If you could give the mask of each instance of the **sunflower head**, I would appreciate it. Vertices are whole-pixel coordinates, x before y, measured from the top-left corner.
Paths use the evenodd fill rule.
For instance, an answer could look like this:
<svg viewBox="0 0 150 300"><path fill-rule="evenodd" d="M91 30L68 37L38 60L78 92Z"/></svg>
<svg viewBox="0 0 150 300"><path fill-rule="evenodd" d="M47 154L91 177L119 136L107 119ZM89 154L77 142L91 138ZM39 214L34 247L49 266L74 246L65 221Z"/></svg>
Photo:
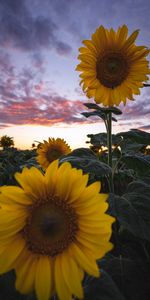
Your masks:
<svg viewBox="0 0 150 300"><path fill-rule="evenodd" d="M126 25L121 26L116 32L111 28L110 30L106 29L102 26L99 27L92 36L91 40L87 40L83 41L84 47L79 48L80 55L78 57L81 62L77 67L76 70L81 71L81 84L85 92L89 98L93 97L97 103L101 103L105 106L119 105L122 100L125 105L127 99L133 100L133 94L140 94L140 89L143 85L143 82L148 80L148 75L150 71L146 57L149 54L150 50L143 46L136 46L135 41L139 31L134 31L128 38L128 29Z"/></svg>
<svg viewBox="0 0 150 300"><path fill-rule="evenodd" d="M65 141L64 139L59 138L55 139L53 138L49 138L48 141L44 141L43 143L40 143L39 147L37 150L37 160L40 165L45 169L48 167L51 162L57 159L63 155L65 155L71 152L71 150L69 146Z"/></svg>
<svg viewBox="0 0 150 300"><path fill-rule="evenodd" d="M114 218L106 214L108 207L107 199L108 195L100 193L100 182L95 182L88 186L88 175L83 175L82 171L71 167L70 163L67 162L58 167L58 161L54 161L46 170L44 176L39 170L34 167L29 169L24 168L22 172L15 175L16 179L21 187L13 186L7 186L1 187L0 200L1 207L0 212L0 275L12 269L16 270L16 289L25 295L35 290L38 300L49 300L55 292L58 296L59 300L71 300L73 295L79 299L83 298L82 280L85 272L93 276L99 277L99 270L96 261L112 249L112 245L109 241L111 236L112 229L111 228Z"/></svg>

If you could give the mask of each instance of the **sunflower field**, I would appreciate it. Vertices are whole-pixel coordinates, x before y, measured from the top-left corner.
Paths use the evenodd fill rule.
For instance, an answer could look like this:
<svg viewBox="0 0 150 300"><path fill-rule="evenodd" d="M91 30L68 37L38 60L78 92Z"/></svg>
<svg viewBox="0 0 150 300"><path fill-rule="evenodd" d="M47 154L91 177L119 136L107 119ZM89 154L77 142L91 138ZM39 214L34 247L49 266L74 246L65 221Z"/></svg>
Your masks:
<svg viewBox="0 0 150 300"><path fill-rule="evenodd" d="M106 125L106 131L87 135L87 147L72 150L65 140L60 138L51 138L40 143L33 150L18 150L14 148L12 140L8 146L0 150L0 299L5 300L93 300L150 300L150 133L137 129L112 134L113 122L117 122L117 116L121 116L122 112L118 107L122 101L126 106L126 101L133 100L133 95L138 95L141 88L149 88L149 84L145 83L149 78L150 71L146 57L150 51L144 46L136 46L135 41L138 35L138 31L134 31L128 38L128 27L124 25L115 32L112 28L108 30L101 26L96 30L91 39L83 41L84 46L79 49L79 56L80 64L76 67L80 73L82 88L86 95L94 100L85 103L85 111L80 113L86 118L96 117Z"/></svg>

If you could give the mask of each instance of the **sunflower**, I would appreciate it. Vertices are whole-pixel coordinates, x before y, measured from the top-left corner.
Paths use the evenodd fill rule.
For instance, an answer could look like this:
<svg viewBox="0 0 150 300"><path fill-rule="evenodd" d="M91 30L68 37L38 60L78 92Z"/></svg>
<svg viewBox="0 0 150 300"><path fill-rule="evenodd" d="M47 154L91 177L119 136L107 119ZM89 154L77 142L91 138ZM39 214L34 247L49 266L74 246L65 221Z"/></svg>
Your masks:
<svg viewBox="0 0 150 300"><path fill-rule="evenodd" d="M82 85L84 91L89 98L94 97L96 103L101 103L105 106L119 105L122 100L125 105L127 99L133 100L133 94L140 94L140 88L143 87L143 82L149 79L148 75L150 71L146 57L149 54L150 50L143 46L136 46L135 41L138 35L139 30L134 31L128 38L128 29L126 25L121 26L116 32L111 28L110 30L106 29L102 26L99 27L92 36L91 40L83 40L84 47L79 48L80 55L78 57L81 62L77 67L76 70L83 72L80 74L81 80L80 84Z"/></svg>
<svg viewBox="0 0 150 300"><path fill-rule="evenodd" d="M44 141L44 143L40 143L39 147L37 150L37 160L40 165L45 169L48 167L51 162L59 158L60 156L65 155L71 152L71 150L69 146L65 141L64 139L59 138L55 139L53 138L49 138L48 141Z"/></svg>
<svg viewBox="0 0 150 300"><path fill-rule="evenodd" d="M56 293L60 300L71 300L73 295L83 299L82 280L85 272L93 276L99 277L99 271L96 260L104 256L106 252L112 249L112 245L109 241L111 234L111 226L115 219L105 213L108 207L106 200L108 195L99 193L101 183L97 182L87 186L88 179L88 175L83 175L82 171L71 167L70 163L66 162L59 166L56 159L47 169L44 175L35 167L31 167L31 169L24 168L22 173L16 173L15 178L22 187L14 186L7 186L1 187L0 202L1 207L0 212L0 275L12 269L15 269L16 275L16 289L22 293L27 294L35 290L38 300L47 300Z"/></svg>

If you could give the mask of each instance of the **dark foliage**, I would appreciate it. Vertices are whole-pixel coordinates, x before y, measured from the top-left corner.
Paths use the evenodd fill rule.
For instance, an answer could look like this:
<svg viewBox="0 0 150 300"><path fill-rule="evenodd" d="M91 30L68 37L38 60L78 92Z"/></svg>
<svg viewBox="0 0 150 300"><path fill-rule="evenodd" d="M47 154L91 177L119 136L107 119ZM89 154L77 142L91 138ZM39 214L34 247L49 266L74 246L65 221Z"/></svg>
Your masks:
<svg viewBox="0 0 150 300"><path fill-rule="evenodd" d="M149 300L150 298L150 199L150 156L147 150L147 146L150 145L150 134L145 132L134 129L128 132L113 135L113 165L112 170L107 163L107 148L104 152L101 146L106 146L107 141L106 134L102 133L88 136L92 145L91 149L85 148L76 149L66 156L61 157L60 164L68 160L74 167L83 169L83 172L89 174L89 183L99 180L102 182L102 192L109 192L109 209L107 213L115 217L116 221L113 225L113 231L111 239L114 246L113 250L98 262L100 269L101 276L97 278L90 277L86 274L83 282L85 298L85 300ZM8 149L0 152L0 184L5 185L16 184L14 177L14 173L21 170L24 166L31 167L33 164L39 167L35 158L35 150L18 151L17 149ZM35 300L35 295L23 296L16 292L14 287L15 277L14 273L11 272L0 277L0 300L22 300L26 299L31 300ZM113 175L114 187L114 193L110 193L109 180L109 175ZM120 113L116 110L116 114Z"/></svg>

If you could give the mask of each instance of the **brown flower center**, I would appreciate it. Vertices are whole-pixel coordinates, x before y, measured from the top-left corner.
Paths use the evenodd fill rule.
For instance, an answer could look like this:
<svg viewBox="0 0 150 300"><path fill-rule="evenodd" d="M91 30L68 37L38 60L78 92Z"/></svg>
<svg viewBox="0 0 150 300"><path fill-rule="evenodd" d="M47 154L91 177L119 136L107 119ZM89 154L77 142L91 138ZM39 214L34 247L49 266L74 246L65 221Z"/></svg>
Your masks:
<svg viewBox="0 0 150 300"><path fill-rule="evenodd" d="M96 68L97 70L97 78L101 83L103 85L106 87L110 88L114 88L118 86L127 78L129 71L129 69L127 61L123 55L121 53L117 52L109 52L105 54L99 59L98 59Z"/></svg>
<svg viewBox="0 0 150 300"><path fill-rule="evenodd" d="M78 230L77 215L74 209L67 203L61 200L56 197L54 197L44 201L40 201L32 206L30 209L29 216L26 222L26 224L22 232L23 236L26 241L28 249L34 253L47 255L50 256L54 256L62 252L68 247L68 245L76 239L76 234Z"/></svg>
<svg viewBox="0 0 150 300"><path fill-rule="evenodd" d="M53 147L54 148L49 148L46 153L46 157L49 162L53 162L52 161L59 158L63 153L64 152L60 149Z"/></svg>

